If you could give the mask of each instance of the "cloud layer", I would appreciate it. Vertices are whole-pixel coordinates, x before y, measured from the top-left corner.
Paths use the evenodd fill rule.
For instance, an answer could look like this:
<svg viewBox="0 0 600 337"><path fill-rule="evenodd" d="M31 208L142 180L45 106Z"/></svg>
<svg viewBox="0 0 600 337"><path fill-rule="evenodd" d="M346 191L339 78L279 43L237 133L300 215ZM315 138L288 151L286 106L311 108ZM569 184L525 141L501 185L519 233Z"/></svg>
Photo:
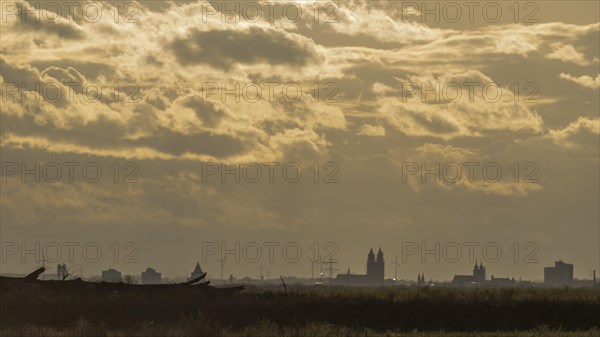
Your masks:
<svg viewBox="0 0 600 337"><path fill-rule="evenodd" d="M586 233L597 231L599 106L599 22L555 21L549 12L541 13L536 25L504 20L496 24L438 23L406 18L403 7L392 1L349 1L315 11L313 2L290 2L303 13L292 20L277 10L271 19L250 20L242 6L235 15L204 2L142 1L127 9L124 3L102 2L102 14L94 21L77 10L71 14L28 1L1 23L0 65L2 104L0 134L3 162L98 162L108 171L111 163L137 162L140 182L130 185L106 181L96 184L22 184L13 176L2 186L2 234L13 238L27 237L24 227L56 226L58 232L82 227L122 226L138 233L149 227L160 233L175 233L183 228L235 239L230 230L282 239L297 236L309 241L323 231L341 242L352 242L349 232L365 235L365 246L399 235L432 240L449 226L455 240L539 240L551 251L560 239L583 251L557 250L587 267L599 261L584 254L599 247ZM233 165L241 163L295 162L304 168L301 183L288 183L280 177L273 183L221 183L220 174L208 182L203 181L203 165L206 161ZM431 165L449 163L498 163L505 171L497 182L464 179L456 183L403 181L403 162ZM523 183L523 177L533 172L525 163L536 163L538 183ZM54 20L21 20L21 11ZM346 256L350 265L359 265L363 256ZM563 226L573 226L573 236L564 237ZM339 183L323 184L326 177L335 177ZM269 3L258 2L259 7L265 14ZM564 220L570 213L578 213L567 224Z"/></svg>

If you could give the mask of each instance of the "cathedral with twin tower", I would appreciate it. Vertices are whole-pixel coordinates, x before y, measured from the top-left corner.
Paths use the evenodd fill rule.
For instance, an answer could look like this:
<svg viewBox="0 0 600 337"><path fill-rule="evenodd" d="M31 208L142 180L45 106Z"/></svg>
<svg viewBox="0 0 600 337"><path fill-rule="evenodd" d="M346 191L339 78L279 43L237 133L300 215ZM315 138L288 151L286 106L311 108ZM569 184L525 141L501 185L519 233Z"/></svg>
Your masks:
<svg viewBox="0 0 600 337"><path fill-rule="evenodd" d="M347 274L338 274L335 280L336 284L352 286L379 286L384 284L384 272L385 270L384 255L380 247L376 257L371 247L367 257L367 271L366 275L351 274L349 268Z"/></svg>

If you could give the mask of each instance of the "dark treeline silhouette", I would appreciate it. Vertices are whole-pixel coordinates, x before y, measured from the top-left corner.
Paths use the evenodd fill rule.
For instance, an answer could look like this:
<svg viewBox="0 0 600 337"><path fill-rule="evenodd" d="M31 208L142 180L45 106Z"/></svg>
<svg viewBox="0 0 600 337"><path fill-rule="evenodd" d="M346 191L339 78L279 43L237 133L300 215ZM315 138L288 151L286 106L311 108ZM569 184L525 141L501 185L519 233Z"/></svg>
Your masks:
<svg viewBox="0 0 600 337"><path fill-rule="evenodd" d="M266 319L280 325L300 325L312 322L328 322L356 328L370 328L378 331L393 330L397 331L422 330L470 331L523 330L546 326L553 329L582 330L597 327L600 314L600 290L561 288L556 289L482 288L465 289L424 287L420 288L380 288L288 287L286 292L281 289L250 288L242 292L228 292L200 291L195 287L182 284L173 286L85 286L71 286L73 282L22 280L16 281L2 278L0 284L0 324L31 323L58 327L71 324L83 318L91 323L117 327L139 322L153 321L163 323L176 322L187 315L199 312L212 322L220 326L239 329Z"/></svg>

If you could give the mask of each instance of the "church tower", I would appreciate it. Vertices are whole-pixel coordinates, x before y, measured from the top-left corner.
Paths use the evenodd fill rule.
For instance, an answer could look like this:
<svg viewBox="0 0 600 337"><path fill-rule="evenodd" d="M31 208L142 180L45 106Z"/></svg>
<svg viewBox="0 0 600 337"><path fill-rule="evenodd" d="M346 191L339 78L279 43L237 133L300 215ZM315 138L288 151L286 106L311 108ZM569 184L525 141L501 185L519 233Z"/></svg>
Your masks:
<svg viewBox="0 0 600 337"><path fill-rule="evenodd" d="M486 268L482 265L482 261L481 260L478 267L477 262L476 260L475 265L473 271L473 278L475 282L484 282L486 279Z"/></svg>
<svg viewBox="0 0 600 337"><path fill-rule="evenodd" d="M482 261L480 261L479 272L477 277L477 281L480 282L484 282L486 279L486 268L482 265Z"/></svg>
<svg viewBox="0 0 600 337"><path fill-rule="evenodd" d="M383 253L380 247L376 258L372 248L371 247L367 260L367 280L370 285L383 285L384 281L384 268L385 266Z"/></svg>
<svg viewBox="0 0 600 337"><path fill-rule="evenodd" d="M375 256L371 247L369 254L368 255L368 263L371 262L369 263L375 262Z"/></svg>
<svg viewBox="0 0 600 337"><path fill-rule="evenodd" d="M367 277L371 280L374 276L376 272L375 255L373 252L373 249L371 248L368 254L367 265Z"/></svg>
<svg viewBox="0 0 600 337"><path fill-rule="evenodd" d="M377 263L377 281L383 283L384 279L384 272L385 268L384 255L381 249L381 247L379 247L379 251L378 251L376 263Z"/></svg>

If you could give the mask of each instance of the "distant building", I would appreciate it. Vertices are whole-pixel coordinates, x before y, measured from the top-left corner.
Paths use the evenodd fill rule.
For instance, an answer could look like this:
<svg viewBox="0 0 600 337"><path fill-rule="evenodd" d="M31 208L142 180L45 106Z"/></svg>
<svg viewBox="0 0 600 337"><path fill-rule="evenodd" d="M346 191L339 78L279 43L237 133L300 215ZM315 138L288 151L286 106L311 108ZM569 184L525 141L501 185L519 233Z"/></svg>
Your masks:
<svg viewBox="0 0 600 337"><path fill-rule="evenodd" d="M384 255L380 247L376 258L371 247L367 260L367 275L361 275L351 274L349 268L346 274L338 274L335 280L335 284L350 286L379 286L384 284L384 269L385 271Z"/></svg>
<svg viewBox="0 0 600 337"><path fill-rule="evenodd" d="M116 283L121 282L121 273L115 269L109 268L108 270L104 271L102 271L102 280L103 282L107 282Z"/></svg>
<svg viewBox="0 0 600 337"><path fill-rule="evenodd" d="M368 256L367 267L367 275L374 284L383 284L384 278L384 265L385 267L384 259L384 255L380 247L377 255L377 259L375 260L373 254L372 248Z"/></svg>
<svg viewBox="0 0 600 337"><path fill-rule="evenodd" d="M421 286L425 285L425 279L424 274L419 274L417 280L417 285Z"/></svg>
<svg viewBox="0 0 600 337"><path fill-rule="evenodd" d="M495 286L499 286L504 287L509 286L507 287L514 286L516 283L513 277L512 279L509 278L502 278L494 277L492 274L491 278L490 282L489 280L490 285Z"/></svg>
<svg viewBox="0 0 600 337"><path fill-rule="evenodd" d="M573 285L573 264L565 263L561 260L555 262L555 267L544 267L544 284L550 286L556 286Z"/></svg>
<svg viewBox="0 0 600 337"><path fill-rule="evenodd" d="M191 274L188 280L191 280L195 278L199 277L204 273L201 268L199 264L200 263L197 263L194 270Z"/></svg>
<svg viewBox="0 0 600 337"><path fill-rule="evenodd" d="M481 283L485 282L486 278L486 267L483 266L481 261L478 267L476 260L472 275L455 275L453 279L452 284L458 284L477 283Z"/></svg>
<svg viewBox="0 0 600 337"><path fill-rule="evenodd" d="M141 280L142 284L161 284L161 273L156 272L153 268L147 268L147 270L146 271L141 273Z"/></svg>

